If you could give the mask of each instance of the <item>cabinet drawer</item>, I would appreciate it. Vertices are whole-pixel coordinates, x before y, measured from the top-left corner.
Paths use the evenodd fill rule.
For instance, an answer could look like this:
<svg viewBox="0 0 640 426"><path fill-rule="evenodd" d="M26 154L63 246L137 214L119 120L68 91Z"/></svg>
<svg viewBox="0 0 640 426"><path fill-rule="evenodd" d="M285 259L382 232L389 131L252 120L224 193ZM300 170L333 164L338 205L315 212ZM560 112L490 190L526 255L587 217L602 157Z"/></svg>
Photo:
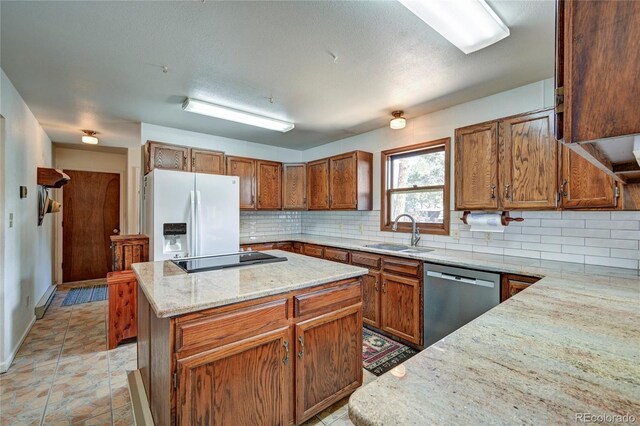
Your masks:
<svg viewBox="0 0 640 426"><path fill-rule="evenodd" d="M364 253L356 252L351 253L351 263L358 266L379 270L381 267L381 256L373 254Z"/></svg>
<svg viewBox="0 0 640 426"><path fill-rule="evenodd" d="M275 247L273 243L260 243L258 244L252 244L242 245L241 248L244 251L258 251L271 250Z"/></svg>
<svg viewBox="0 0 640 426"><path fill-rule="evenodd" d="M338 286L315 291L294 297L294 315L297 317L309 315L317 315L359 303L361 303L362 299L361 280L358 278Z"/></svg>
<svg viewBox="0 0 640 426"><path fill-rule="evenodd" d="M419 277L421 270L421 262L407 259L395 258L383 258L383 270L389 272L397 273L406 275L411 276Z"/></svg>
<svg viewBox="0 0 640 426"><path fill-rule="evenodd" d="M204 346L219 346L270 331L288 324L287 311L287 299L276 300L232 311L225 312L191 320L176 323L176 352L185 351Z"/></svg>
<svg viewBox="0 0 640 426"><path fill-rule="evenodd" d="M344 263L349 263L349 252L345 250L328 247L324 249L324 258L328 260Z"/></svg>
<svg viewBox="0 0 640 426"><path fill-rule="evenodd" d="M316 245L306 244L305 244L303 248L303 254L309 256L323 258L324 254L324 247Z"/></svg>
<svg viewBox="0 0 640 426"><path fill-rule="evenodd" d="M273 245L273 249L276 249L285 251L289 251L289 252L293 251L293 244L288 242L284 243L277 243Z"/></svg>

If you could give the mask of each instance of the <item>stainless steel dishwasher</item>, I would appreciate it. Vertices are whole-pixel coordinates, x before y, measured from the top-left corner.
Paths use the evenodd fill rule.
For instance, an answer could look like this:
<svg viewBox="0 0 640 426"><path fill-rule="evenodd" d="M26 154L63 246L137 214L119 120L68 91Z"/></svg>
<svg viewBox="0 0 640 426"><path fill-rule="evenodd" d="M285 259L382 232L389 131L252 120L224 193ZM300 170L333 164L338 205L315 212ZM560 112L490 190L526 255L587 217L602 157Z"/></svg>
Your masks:
<svg viewBox="0 0 640 426"><path fill-rule="evenodd" d="M425 347L429 346L461 327L500 303L500 274L426 263L424 263L424 325Z"/></svg>

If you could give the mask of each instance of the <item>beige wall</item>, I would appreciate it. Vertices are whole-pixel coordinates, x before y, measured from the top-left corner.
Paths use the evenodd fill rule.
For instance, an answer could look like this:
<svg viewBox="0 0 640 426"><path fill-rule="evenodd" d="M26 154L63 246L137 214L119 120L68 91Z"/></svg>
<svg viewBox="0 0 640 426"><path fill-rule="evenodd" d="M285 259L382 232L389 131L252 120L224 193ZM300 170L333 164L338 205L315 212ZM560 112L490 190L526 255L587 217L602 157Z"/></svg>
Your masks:
<svg viewBox="0 0 640 426"><path fill-rule="evenodd" d="M54 167L60 169L116 173L120 173L120 229L122 234L129 233L128 218L130 189L127 162L127 152L120 153L93 151L82 149L78 149L55 147L53 155ZM57 284L62 282L62 213L55 215L55 244L54 267L54 280ZM62 188L54 192L55 199L62 202Z"/></svg>

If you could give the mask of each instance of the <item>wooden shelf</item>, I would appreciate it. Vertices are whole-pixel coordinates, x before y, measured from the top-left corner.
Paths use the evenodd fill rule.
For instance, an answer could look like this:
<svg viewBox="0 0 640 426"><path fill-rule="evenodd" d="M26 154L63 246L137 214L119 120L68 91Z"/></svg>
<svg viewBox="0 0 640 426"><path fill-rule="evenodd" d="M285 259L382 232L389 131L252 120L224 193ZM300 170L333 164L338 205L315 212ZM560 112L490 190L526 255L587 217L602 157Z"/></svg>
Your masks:
<svg viewBox="0 0 640 426"><path fill-rule="evenodd" d="M37 170L38 173L37 178L37 184L49 188L59 188L68 183L71 178L60 170L55 169L51 168L40 168L40 166Z"/></svg>

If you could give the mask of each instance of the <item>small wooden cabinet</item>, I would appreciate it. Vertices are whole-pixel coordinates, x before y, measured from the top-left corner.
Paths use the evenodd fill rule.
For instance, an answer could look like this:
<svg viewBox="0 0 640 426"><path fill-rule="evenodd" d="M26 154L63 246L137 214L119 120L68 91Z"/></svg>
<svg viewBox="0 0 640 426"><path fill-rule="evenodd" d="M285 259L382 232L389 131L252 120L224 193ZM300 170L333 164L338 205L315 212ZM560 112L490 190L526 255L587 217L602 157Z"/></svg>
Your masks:
<svg viewBox="0 0 640 426"><path fill-rule="evenodd" d="M308 197L308 210L327 210L330 208L329 197L329 161L326 159L309 162L307 165L307 183L308 187L307 191Z"/></svg>
<svg viewBox="0 0 640 426"><path fill-rule="evenodd" d="M227 156L226 159L226 175L235 176L239 176L240 190L240 210L256 210L256 160L250 158Z"/></svg>
<svg viewBox="0 0 640 426"><path fill-rule="evenodd" d="M284 210L307 210L307 166L303 163L297 164L283 164L283 206Z"/></svg>
<svg viewBox="0 0 640 426"><path fill-rule="evenodd" d="M191 156L191 171L197 173L220 174L225 174L225 166L224 153L219 151L202 150L193 148L190 150Z"/></svg>
<svg viewBox="0 0 640 426"><path fill-rule="evenodd" d="M619 199L618 196L617 185L613 178L595 166L578 154L565 146L563 146L561 156L561 176L560 191L562 208L567 209L606 208L616 208Z"/></svg>
<svg viewBox="0 0 640 426"><path fill-rule="evenodd" d="M269 161L258 160L256 163L257 177L256 181L257 191L257 210L282 210L282 163Z"/></svg>
<svg viewBox="0 0 640 426"><path fill-rule="evenodd" d="M168 144L152 141L148 141L144 148L145 158L145 174L156 168L163 169L185 171L189 171L191 163L190 152L190 148L182 146Z"/></svg>
<svg viewBox="0 0 640 426"><path fill-rule="evenodd" d="M510 274L502 274L501 279L501 302L502 302L513 296L531 285L539 280L540 278Z"/></svg>
<svg viewBox="0 0 640 426"><path fill-rule="evenodd" d="M381 324L380 328L385 331L420 346L420 326L421 322L420 307L421 279L414 277L406 277L382 272L382 286L380 308L381 306Z"/></svg>
<svg viewBox="0 0 640 426"><path fill-rule="evenodd" d="M498 200L498 122L491 122L455 129L455 205L457 210L470 210L497 209L499 205Z"/></svg>
<svg viewBox="0 0 640 426"><path fill-rule="evenodd" d="M114 235L110 236L112 256L112 271L117 271L130 270L133 263L147 262L149 259L149 240L148 236L141 234L135 234L133 235Z"/></svg>
<svg viewBox="0 0 640 426"><path fill-rule="evenodd" d="M125 271L111 272L107 274L108 298L108 349L114 349L120 342L137 336L137 280L134 272L130 270Z"/></svg>
<svg viewBox="0 0 640 426"><path fill-rule="evenodd" d="M381 328L380 319L380 296L381 274L382 273L370 270L368 274L363 277L363 322L377 328Z"/></svg>

